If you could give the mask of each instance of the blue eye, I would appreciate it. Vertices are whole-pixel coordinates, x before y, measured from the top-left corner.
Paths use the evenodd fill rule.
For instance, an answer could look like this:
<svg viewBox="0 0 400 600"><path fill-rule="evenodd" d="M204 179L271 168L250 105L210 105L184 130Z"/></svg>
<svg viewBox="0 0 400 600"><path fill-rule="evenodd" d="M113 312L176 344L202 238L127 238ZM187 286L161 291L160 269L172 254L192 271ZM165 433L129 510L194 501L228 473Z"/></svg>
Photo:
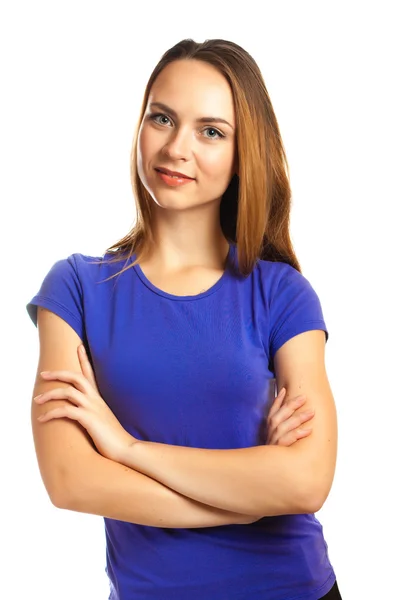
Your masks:
<svg viewBox="0 0 400 600"><path fill-rule="evenodd" d="M216 129L212 127L209 127L204 130L206 131L214 131L217 135L218 137L213 136L208 138L211 139L216 139L226 137L223 134ZM207 135L206 137L208 137Z"/></svg>
<svg viewBox="0 0 400 600"><path fill-rule="evenodd" d="M169 124L161 121L161 119L166 119L170 124L171 122L169 117L162 113L153 113L148 116L148 118L159 125L167 125ZM217 135L207 136L209 135L203 136L210 140L221 139L225 137L219 130L213 127L206 127L203 131L213 132Z"/></svg>
<svg viewBox="0 0 400 600"><path fill-rule="evenodd" d="M159 113L157 114L150 114L149 117L150 119L159 124L163 125L166 124L159 121L160 120L156 120L159 118L163 118L168 120L169 122L170 120L166 115Z"/></svg>

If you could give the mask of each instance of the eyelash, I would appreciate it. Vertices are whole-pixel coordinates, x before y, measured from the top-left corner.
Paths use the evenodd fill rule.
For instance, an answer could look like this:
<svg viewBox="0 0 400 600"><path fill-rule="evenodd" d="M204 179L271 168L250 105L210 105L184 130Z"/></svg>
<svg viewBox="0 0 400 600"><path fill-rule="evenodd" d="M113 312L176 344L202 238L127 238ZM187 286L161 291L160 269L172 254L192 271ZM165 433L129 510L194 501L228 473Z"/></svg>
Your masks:
<svg viewBox="0 0 400 600"><path fill-rule="evenodd" d="M212 140L225 138L226 136L219 131L219 130L214 127L209 126L211 127L206 127L205 130L213 130L217 133L218 137L206 137L206 139ZM160 125L165 125L162 123L160 123L156 121L157 116L158 117L164 117L171 121L171 119L166 115L162 113L153 113L155 114L150 114L148 118L156 123Z"/></svg>

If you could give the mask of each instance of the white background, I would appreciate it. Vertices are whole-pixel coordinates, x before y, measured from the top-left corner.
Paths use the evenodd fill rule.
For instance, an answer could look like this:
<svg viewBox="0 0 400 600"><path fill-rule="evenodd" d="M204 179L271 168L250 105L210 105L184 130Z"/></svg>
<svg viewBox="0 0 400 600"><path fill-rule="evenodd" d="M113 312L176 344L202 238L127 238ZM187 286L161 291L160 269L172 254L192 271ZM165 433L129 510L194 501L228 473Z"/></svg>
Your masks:
<svg viewBox="0 0 400 600"><path fill-rule="evenodd" d="M339 424L339 450L336 475L331 494L319 514L344 600L400 598L398 578L399 496L394 484L399 478L399 291L398 205L399 201L399 53L396 2L298 2L247 0L241 4L226 2L80 2L8 1L0 5L1 96L1 148L2 330L1 493L2 597L16 599L40 596L41 600L99 600L108 598L102 518L55 509L48 499L37 466L30 425L30 403L38 356L38 335L24 308L55 261L76 251L97 256L129 230L134 220L134 204L129 178L129 158L131 143L147 78L164 51L183 38L226 38L238 43L251 53L261 68L277 116L290 165L293 196L291 235L304 273L319 295L330 335L327 347L327 370L337 405Z"/></svg>

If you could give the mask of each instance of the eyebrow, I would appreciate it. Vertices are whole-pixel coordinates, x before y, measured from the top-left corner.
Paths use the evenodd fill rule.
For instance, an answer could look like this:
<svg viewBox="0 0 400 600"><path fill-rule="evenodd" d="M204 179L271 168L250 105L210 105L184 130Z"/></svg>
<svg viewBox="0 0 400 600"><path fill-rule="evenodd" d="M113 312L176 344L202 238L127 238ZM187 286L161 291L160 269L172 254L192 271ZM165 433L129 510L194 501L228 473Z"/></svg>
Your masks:
<svg viewBox="0 0 400 600"><path fill-rule="evenodd" d="M232 125L229 122L222 118L209 116L210 117L203 117L196 119L196 122L201 123L223 123L234 129ZM150 104L150 108L156 107L170 114L175 118L177 118L177 113L173 109L162 103L158 102L154 102Z"/></svg>

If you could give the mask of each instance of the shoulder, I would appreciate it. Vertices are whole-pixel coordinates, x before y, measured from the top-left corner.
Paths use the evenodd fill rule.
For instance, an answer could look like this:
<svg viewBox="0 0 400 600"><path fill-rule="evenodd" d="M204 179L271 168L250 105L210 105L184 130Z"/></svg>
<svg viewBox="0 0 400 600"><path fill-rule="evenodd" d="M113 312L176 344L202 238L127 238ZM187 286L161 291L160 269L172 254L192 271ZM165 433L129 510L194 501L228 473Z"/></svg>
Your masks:
<svg viewBox="0 0 400 600"><path fill-rule="evenodd" d="M73 253L66 257L60 258L54 261L48 272L63 273L68 273L78 275L89 270L91 265L98 265L102 259L101 257L90 256L80 253Z"/></svg>
<svg viewBox="0 0 400 600"><path fill-rule="evenodd" d="M30 300L26 306L28 312L33 322L37 324L37 307L40 306L57 313L74 326L79 326L79 334L82 339L82 322L84 315L84 306L88 306L92 300L99 299L98 288L97 284L121 269L121 262L111 264L105 263L104 256L91 256L81 253L73 253L52 263L45 273L38 291Z"/></svg>
<svg viewBox="0 0 400 600"><path fill-rule="evenodd" d="M81 275L99 272L100 268L104 261L104 256L94 256L76 252L63 259L59 260L60 265L63 265L66 269L70 268L76 272L78 276Z"/></svg>
<svg viewBox="0 0 400 600"><path fill-rule="evenodd" d="M288 288L300 290L299 289L311 287L309 280L301 273L289 264L284 262L259 259L254 269L258 273L260 281L264 291L268 296L269 300L272 301Z"/></svg>
<svg viewBox="0 0 400 600"><path fill-rule="evenodd" d="M58 259L51 269L69 274L74 277L83 285L87 283L97 283L113 275L115 275L125 267L129 262L125 257L115 260L116 257L108 253L101 255L89 255L77 252L59 260Z"/></svg>
<svg viewBox="0 0 400 600"><path fill-rule="evenodd" d="M256 266L264 276L273 278L275 280L283 278L290 276L299 277L301 278L305 276L288 263L280 261L274 261L262 259L258 259Z"/></svg>
<svg viewBox="0 0 400 600"><path fill-rule="evenodd" d="M315 329L322 329L325 333L326 342L329 336L319 296L310 282L303 274L289 264L282 262L259 260L256 267L260 280L259 288L261 291L268 333L269 353L270 359L273 359L278 349L291 338L303 332Z"/></svg>

